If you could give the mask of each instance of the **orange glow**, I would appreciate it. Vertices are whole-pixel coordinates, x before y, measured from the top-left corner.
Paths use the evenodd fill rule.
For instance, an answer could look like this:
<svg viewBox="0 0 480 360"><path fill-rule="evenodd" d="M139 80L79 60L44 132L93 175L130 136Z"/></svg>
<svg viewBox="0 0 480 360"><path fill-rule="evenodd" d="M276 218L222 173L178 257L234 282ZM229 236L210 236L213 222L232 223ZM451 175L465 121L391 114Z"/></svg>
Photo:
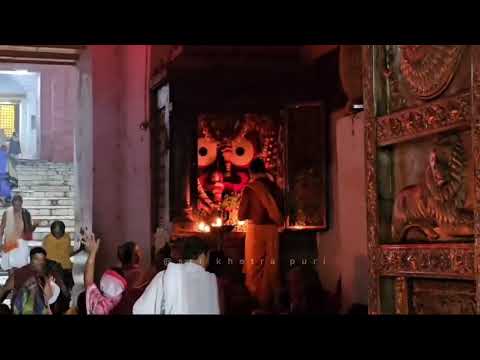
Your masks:
<svg viewBox="0 0 480 360"><path fill-rule="evenodd" d="M201 232L207 233L210 232L210 226L204 223L205 222L200 222L197 226L198 231Z"/></svg>
<svg viewBox="0 0 480 360"><path fill-rule="evenodd" d="M221 218L217 217L214 223L212 223L212 227L222 227L223 223Z"/></svg>

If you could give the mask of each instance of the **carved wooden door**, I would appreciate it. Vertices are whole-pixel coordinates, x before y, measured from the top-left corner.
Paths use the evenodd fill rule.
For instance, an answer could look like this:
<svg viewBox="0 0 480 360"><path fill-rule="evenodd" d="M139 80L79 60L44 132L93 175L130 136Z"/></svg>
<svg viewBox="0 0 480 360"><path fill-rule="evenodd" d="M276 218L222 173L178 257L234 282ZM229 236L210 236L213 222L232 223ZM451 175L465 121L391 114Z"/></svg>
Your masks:
<svg viewBox="0 0 480 360"><path fill-rule="evenodd" d="M366 119L367 226L369 264L369 313L374 314L473 314L479 312L478 259L480 244L480 114L480 46L443 45L369 45L363 47L364 85L364 96Z"/></svg>

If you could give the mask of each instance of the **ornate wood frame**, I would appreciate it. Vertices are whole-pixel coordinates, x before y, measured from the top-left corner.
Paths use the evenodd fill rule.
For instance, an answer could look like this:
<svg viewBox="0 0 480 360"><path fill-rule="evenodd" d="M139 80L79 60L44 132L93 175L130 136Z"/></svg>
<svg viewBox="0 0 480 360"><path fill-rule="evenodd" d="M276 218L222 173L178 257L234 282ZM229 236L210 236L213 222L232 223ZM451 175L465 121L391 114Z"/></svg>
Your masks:
<svg viewBox="0 0 480 360"><path fill-rule="evenodd" d="M380 291L380 276L395 276L395 306L397 314L407 314L409 309L407 277L421 277L466 280L474 280L476 284L476 311L480 314L480 157L480 45L471 45L471 62L472 80L470 92L429 102L425 105L385 116L378 117L378 88L375 84L377 73L376 55L381 50L379 46L365 45L363 49L363 75L365 118L366 182L367 189L367 234L369 265L369 277L368 302L370 314L381 314ZM464 244L453 243L443 244L381 245L379 237L379 215L377 177L377 147L403 142L454 129L470 129L471 129L474 169L475 209L475 242Z"/></svg>

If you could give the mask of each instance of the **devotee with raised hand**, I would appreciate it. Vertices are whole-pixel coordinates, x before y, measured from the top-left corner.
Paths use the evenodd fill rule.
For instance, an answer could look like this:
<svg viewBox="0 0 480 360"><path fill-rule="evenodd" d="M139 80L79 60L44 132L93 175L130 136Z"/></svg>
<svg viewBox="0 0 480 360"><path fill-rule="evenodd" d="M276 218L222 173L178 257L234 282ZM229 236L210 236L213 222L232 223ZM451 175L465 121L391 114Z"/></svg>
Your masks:
<svg viewBox="0 0 480 360"><path fill-rule="evenodd" d="M30 263L22 268L13 270L4 286L0 290L0 303L2 303L10 292L13 292L11 301L12 313L18 315L44 315L51 314L50 306L56 302L60 292L60 288L56 283L55 274L49 272L46 263L46 253L44 249L40 247L35 247L30 252Z"/></svg>
<svg viewBox="0 0 480 360"><path fill-rule="evenodd" d="M257 158L252 161L249 168L251 180L242 193L238 214L239 220L248 220L245 241L245 253L244 272L246 276L246 286L251 294L258 302L262 309L267 310L272 308L275 291L280 285L278 250L279 228L283 222L281 192L277 185L268 177L263 159Z"/></svg>
<svg viewBox="0 0 480 360"><path fill-rule="evenodd" d="M84 284L86 291L86 306L88 315L109 315L121 300L123 294L127 286L127 282L123 276L119 273L119 270L107 270L102 276L100 282L100 290L94 282L95 262L100 243L100 239L96 239L94 234L86 232L86 237L85 245L89 254L86 265L84 277Z"/></svg>
<svg viewBox="0 0 480 360"><path fill-rule="evenodd" d="M38 225L37 223L33 223L29 211L23 208L23 198L19 195L15 195L12 200L12 206L6 209L2 216L2 220L0 224L0 236L2 255L0 266L5 271L15 268L19 268L25 266L28 262L29 247L26 241L33 239L33 233Z"/></svg>
<svg viewBox="0 0 480 360"><path fill-rule="evenodd" d="M183 263L170 262L165 270L157 274L133 307L133 314L180 315L197 315L206 314L215 315L220 314L219 294L216 276L205 270L208 264L208 247L199 237L188 237L183 239Z"/></svg>

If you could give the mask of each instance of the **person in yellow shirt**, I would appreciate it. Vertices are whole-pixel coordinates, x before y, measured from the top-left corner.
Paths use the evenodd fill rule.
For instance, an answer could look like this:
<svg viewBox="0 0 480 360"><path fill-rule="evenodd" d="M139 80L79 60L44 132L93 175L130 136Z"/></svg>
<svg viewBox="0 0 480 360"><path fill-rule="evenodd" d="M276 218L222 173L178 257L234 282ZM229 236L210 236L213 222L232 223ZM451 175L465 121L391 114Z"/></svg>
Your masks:
<svg viewBox="0 0 480 360"><path fill-rule="evenodd" d="M64 273L64 280L65 284L69 290L73 287L72 264L70 258L73 252L71 244L71 239L68 233L65 233L65 224L61 221L54 221L51 225L51 233L44 238L43 243L43 247L47 253L47 258L60 264Z"/></svg>

